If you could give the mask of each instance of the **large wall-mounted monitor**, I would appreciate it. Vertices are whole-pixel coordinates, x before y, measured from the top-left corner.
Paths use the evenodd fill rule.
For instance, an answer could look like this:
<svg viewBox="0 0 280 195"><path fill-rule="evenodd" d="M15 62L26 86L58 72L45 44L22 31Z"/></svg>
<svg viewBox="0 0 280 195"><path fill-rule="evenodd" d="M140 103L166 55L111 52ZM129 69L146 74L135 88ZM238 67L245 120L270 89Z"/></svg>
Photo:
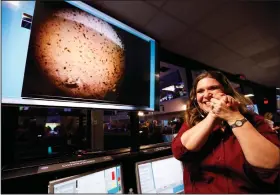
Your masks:
<svg viewBox="0 0 280 195"><path fill-rule="evenodd" d="M65 193L69 194L78 193L97 193L102 194L100 193L111 194L124 194L123 187L121 169L120 165L116 166L97 171L91 173L87 173L73 176L52 181L49 182L49 194L58 193Z"/></svg>
<svg viewBox="0 0 280 195"><path fill-rule="evenodd" d="M184 192L183 177L183 170L182 163L176 159L172 156L165 157L136 163L137 187L138 193L177 193L179 194Z"/></svg>
<svg viewBox="0 0 280 195"><path fill-rule="evenodd" d="M27 1L3 1L2 6L2 103L9 104L54 106L134 110L152 110L156 109L158 98L156 94L159 65L157 57L157 42L150 37L101 12L85 3L77 1Z"/></svg>

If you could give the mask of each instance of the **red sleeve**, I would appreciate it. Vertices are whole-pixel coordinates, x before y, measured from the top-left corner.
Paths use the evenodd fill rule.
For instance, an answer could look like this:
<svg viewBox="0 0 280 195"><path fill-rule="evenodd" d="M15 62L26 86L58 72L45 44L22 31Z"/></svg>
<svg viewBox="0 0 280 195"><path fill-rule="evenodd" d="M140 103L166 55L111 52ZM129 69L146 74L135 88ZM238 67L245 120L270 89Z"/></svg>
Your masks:
<svg viewBox="0 0 280 195"><path fill-rule="evenodd" d="M275 184L280 175L280 170L278 169L268 169L258 168L251 165L247 162L245 164L245 172L247 172L247 176L255 180L254 182L258 183L263 185L263 183L268 184ZM265 121L263 117L258 115L255 115L253 121L254 119L254 124L253 124L260 134L261 134L268 140L274 144L279 148L280 148L280 142L277 135L270 127Z"/></svg>
<svg viewBox="0 0 280 195"><path fill-rule="evenodd" d="M172 144L172 149L173 155L176 159L181 160L182 160L182 159L188 151L184 145L183 145L181 141L181 137L185 131L186 132L189 129L186 123L183 123L183 124L180 129L176 137L173 139Z"/></svg>

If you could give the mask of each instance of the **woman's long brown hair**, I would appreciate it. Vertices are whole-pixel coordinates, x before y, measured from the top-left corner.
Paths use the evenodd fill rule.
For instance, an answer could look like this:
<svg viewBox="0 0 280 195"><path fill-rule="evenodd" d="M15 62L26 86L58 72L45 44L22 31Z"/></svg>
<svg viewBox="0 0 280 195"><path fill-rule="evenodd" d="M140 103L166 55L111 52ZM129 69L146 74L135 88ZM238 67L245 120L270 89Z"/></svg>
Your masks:
<svg viewBox="0 0 280 195"><path fill-rule="evenodd" d="M215 71L210 71L202 73L194 80L192 89L190 93L190 97L188 101L187 100L186 116L185 114L186 121L189 127L193 127L203 119L200 113L204 113L206 115L203 110L200 109L197 103L196 98L196 91L197 85L199 81L205 78L212 78L216 80L222 85L224 93L231 96L235 99L240 102L239 109L240 113L244 115L245 114L252 114L252 111L248 110L246 106L247 105L252 105L252 101L249 99L238 93L231 85L229 81L221 72Z"/></svg>

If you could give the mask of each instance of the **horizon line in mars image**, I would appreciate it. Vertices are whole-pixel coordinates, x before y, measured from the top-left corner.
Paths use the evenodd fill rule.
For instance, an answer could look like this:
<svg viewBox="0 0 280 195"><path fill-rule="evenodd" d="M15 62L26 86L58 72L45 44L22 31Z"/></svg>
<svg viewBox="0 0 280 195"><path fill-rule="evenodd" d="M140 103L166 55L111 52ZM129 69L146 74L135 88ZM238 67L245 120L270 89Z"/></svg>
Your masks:
<svg viewBox="0 0 280 195"><path fill-rule="evenodd" d="M125 50L123 42L111 25L104 21L96 17L81 10L70 8L65 8L54 11L46 20L40 22L38 28L34 29L34 38L32 44L35 60L40 71L48 80L56 88L68 96L78 98L104 99L109 94L118 94L118 86L124 76L125 56Z"/></svg>

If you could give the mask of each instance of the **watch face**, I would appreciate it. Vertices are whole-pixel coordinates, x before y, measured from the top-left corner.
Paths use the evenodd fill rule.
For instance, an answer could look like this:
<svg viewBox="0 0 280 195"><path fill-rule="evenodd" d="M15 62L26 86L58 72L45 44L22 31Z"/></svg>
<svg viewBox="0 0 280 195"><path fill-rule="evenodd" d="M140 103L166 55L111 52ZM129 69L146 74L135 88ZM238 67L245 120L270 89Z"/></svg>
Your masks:
<svg viewBox="0 0 280 195"><path fill-rule="evenodd" d="M236 123L236 127L237 125L238 127L242 126L242 121L236 121L235 125Z"/></svg>

